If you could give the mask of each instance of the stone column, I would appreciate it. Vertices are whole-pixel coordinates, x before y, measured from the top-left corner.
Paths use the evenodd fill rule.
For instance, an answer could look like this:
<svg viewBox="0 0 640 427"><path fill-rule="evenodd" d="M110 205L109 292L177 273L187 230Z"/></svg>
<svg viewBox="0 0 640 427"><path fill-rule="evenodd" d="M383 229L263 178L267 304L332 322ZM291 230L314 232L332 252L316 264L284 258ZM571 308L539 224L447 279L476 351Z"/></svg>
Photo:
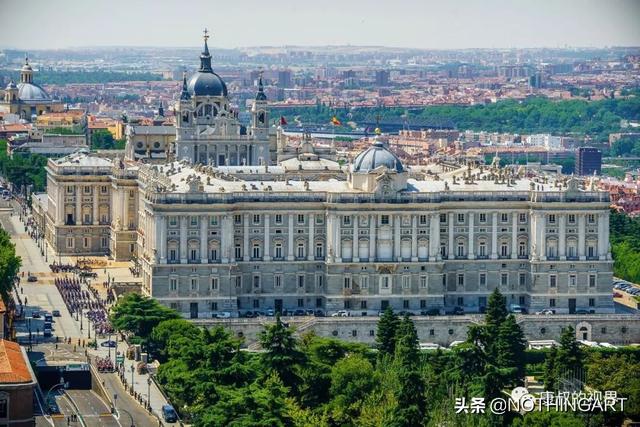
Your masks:
<svg viewBox="0 0 640 427"><path fill-rule="evenodd" d="M159 218L160 238L159 242L157 242L156 247L159 247L160 259L160 264L166 264L167 260L166 261L167 253L167 221L165 215L161 215Z"/></svg>
<svg viewBox="0 0 640 427"><path fill-rule="evenodd" d="M77 184L75 188L76 190L76 206L75 223L76 225L80 225L82 224L81 211L81 206L82 190L83 190L82 186L78 185Z"/></svg>
<svg viewBox="0 0 640 427"><path fill-rule="evenodd" d="M249 219L250 219L248 214L244 214L243 217L243 261L249 261L251 257L249 245Z"/></svg>
<svg viewBox="0 0 640 427"><path fill-rule="evenodd" d="M341 215L334 215L334 226L335 238L334 240L335 246L336 262L342 262L341 249L342 242L341 231Z"/></svg>
<svg viewBox="0 0 640 427"><path fill-rule="evenodd" d="M606 257L607 260L612 260L611 250L610 243L610 212L606 211L604 214L603 235L604 245L605 245Z"/></svg>
<svg viewBox="0 0 640 427"><path fill-rule="evenodd" d="M582 213L578 214L578 255L580 260L586 260L585 251L585 215Z"/></svg>
<svg viewBox="0 0 640 427"><path fill-rule="evenodd" d="M375 262L376 258L376 226L377 226L376 222L377 216L375 215L369 215L369 228L370 226L369 233L369 262Z"/></svg>
<svg viewBox="0 0 640 427"><path fill-rule="evenodd" d="M496 259L498 258L497 247L497 237L498 217L498 213L493 211L492 216L492 234L491 255L491 259Z"/></svg>
<svg viewBox="0 0 640 427"><path fill-rule="evenodd" d="M474 250L475 243L474 238L475 240L474 234L475 230L474 229L474 215L473 211L468 213L469 222L468 245L468 259L475 259L475 248Z"/></svg>
<svg viewBox="0 0 640 427"><path fill-rule="evenodd" d="M544 261L547 259L546 250L546 234L545 229L546 225L546 221L545 219L546 215L542 213L538 213L537 215L536 228L537 226L536 236L538 251L539 256L540 260Z"/></svg>
<svg viewBox="0 0 640 427"><path fill-rule="evenodd" d="M558 220L559 224L559 240L558 249L559 247L558 255L560 260L562 261L566 260L566 215L565 213L557 215L559 216Z"/></svg>
<svg viewBox="0 0 640 427"><path fill-rule="evenodd" d="M401 232L400 228L402 219L401 215L393 215L394 225L394 235L393 239L394 245L394 259L397 261L402 261L401 250Z"/></svg>
<svg viewBox="0 0 640 427"><path fill-rule="evenodd" d="M335 240L334 225L334 214L327 212L325 217L326 227L326 249L325 247L328 262L335 262L334 238Z"/></svg>
<svg viewBox="0 0 640 427"><path fill-rule="evenodd" d="M287 249L288 253L287 260L291 261L295 259L294 254L294 222L293 224L294 219L294 215L293 214L289 214L288 223L288 245Z"/></svg>
<svg viewBox="0 0 640 427"><path fill-rule="evenodd" d="M162 257L161 250L160 246L162 241L162 217L158 215L154 215L154 221L153 219L155 240L153 248L154 250L154 260L159 264Z"/></svg>
<svg viewBox="0 0 640 427"><path fill-rule="evenodd" d="M200 253L201 261L204 265L208 263L208 222L209 218L206 214L199 217L200 221Z"/></svg>
<svg viewBox="0 0 640 427"><path fill-rule="evenodd" d="M232 258L233 260L233 246L234 240L233 231L233 227L232 223L233 219L231 215L225 215L221 217L221 259L222 263L229 263Z"/></svg>
<svg viewBox="0 0 640 427"><path fill-rule="evenodd" d="M412 215L412 233L411 238L412 236L411 245L411 260L412 262L416 262L418 261L417 240L417 236L418 232L417 227L417 215Z"/></svg>
<svg viewBox="0 0 640 427"><path fill-rule="evenodd" d="M353 224L353 228L352 251L352 262L359 262L359 252L358 254L359 246L359 239L358 241L359 233L358 225L359 220L359 216L355 213L352 217Z"/></svg>
<svg viewBox="0 0 640 427"><path fill-rule="evenodd" d="M270 215L268 214L264 214L264 255L263 260L265 261L269 261L271 260L270 253Z"/></svg>
<svg viewBox="0 0 640 427"><path fill-rule="evenodd" d="M608 240L605 240L605 225L606 215L603 211L597 215L598 227L598 243L597 247L599 260L606 260L607 256L608 248Z"/></svg>
<svg viewBox="0 0 640 427"><path fill-rule="evenodd" d="M124 202L123 207L123 229L125 230L129 230L129 194L128 190L125 188L123 191L124 196L123 197Z"/></svg>
<svg viewBox="0 0 640 427"><path fill-rule="evenodd" d="M440 259L440 254L439 250L440 242L439 216L438 213L433 213L429 215L430 227L429 252L429 261L435 261Z"/></svg>
<svg viewBox="0 0 640 427"><path fill-rule="evenodd" d="M187 216L180 216L180 263L187 263Z"/></svg>
<svg viewBox="0 0 640 427"><path fill-rule="evenodd" d="M99 205L98 196L99 186L97 185L93 187L93 216L92 221L94 225L98 225L99 223L99 208L98 210Z"/></svg>
<svg viewBox="0 0 640 427"><path fill-rule="evenodd" d="M449 245L448 252L448 259L454 259L455 257L454 244L454 214L453 212L449 212L448 216L449 222L448 226L449 225L448 229L449 233L448 244Z"/></svg>
<svg viewBox="0 0 640 427"><path fill-rule="evenodd" d="M311 213L308 217L309 219L309 225L308 248L308 254L307 259L312 262L315 258L314 230L315 224L315 214Z"/></svg>
<svg viewBox="0 0 640 427"><path fill-rule="evenodd" d="M511 253L511 259L517 259L518 255L518 228L518 212L512 212L512 230Z"/></svg>

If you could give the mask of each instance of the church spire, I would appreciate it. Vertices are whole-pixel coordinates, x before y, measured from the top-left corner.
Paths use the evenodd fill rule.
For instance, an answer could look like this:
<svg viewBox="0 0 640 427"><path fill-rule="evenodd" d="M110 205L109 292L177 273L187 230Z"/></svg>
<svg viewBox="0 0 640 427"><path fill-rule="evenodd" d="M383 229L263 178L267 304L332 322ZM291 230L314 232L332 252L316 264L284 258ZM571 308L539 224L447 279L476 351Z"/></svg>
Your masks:
<svg viewBox="0 0 640 427"><path fill-rule="evenodd" d="M158 116L160 117L164 117L164 110L162 100L159 101L158 112Z"/></svg>
<svg viewBox="0 0 640 427"><path fill-rule="evenodd" d="M258 87L258 91L256 95L256 101L265 101L267 100L266 95L264 92L263 79L262 81L263 72L261 69L259 73Z"/></svg>
<svg viewBox="0 0 640 427"><path fill-rule="evenodd" d="M190 99L190 95L187 88L186 71L184 71L183 74L183 80L182 89L180 97L181 100L186 100Z"/></svg>
<svg viewBox="0 0 640 427"><path fill-rule="evenodd" d="M205 27L204 32L204 47L203 51L200 56L201 64L199 71L202 72L213 72L211 64L211 57L208 46L209 32Z"/></svg>

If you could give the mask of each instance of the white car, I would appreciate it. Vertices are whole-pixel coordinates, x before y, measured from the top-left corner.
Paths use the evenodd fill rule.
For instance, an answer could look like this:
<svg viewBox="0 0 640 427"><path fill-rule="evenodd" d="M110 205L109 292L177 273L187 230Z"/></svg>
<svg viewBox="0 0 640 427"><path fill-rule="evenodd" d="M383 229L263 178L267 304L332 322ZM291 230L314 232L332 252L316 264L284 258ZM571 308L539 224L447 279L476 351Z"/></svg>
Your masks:
<svg viewBox="0 0 640 427"><path fill-rule="evenodd" d="M349 317L349 312L345 310L339 310L331 315L331 317Z"/></svg>
<svg viewBox="0 0 640 427"><path fill-rule="evenodd" d="M537 312L536 311L536 315L551 315L555 314L554 310L550 309L544 309Z"/></svg>
<svg viewBox="0 0 640 427"><path fill-rule="evenodd" d="M229 312L218 312L216 316L218 318L231 318L231 313Z"/></svg>

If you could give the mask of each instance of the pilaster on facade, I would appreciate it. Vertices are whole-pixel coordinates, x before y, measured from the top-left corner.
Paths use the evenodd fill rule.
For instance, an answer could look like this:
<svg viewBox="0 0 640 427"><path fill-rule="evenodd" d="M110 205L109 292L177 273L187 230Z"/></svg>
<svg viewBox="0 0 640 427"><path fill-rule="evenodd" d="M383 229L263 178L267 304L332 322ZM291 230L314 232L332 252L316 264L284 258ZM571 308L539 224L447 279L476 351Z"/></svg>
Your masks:
<svg viewBox="0 0 640 427"><path fill-rule="evenodd" d="M492 230L491 253L491 259L497 259L498 257L497 249L498 217L498 213L493 211L492 216Z"/></svg>

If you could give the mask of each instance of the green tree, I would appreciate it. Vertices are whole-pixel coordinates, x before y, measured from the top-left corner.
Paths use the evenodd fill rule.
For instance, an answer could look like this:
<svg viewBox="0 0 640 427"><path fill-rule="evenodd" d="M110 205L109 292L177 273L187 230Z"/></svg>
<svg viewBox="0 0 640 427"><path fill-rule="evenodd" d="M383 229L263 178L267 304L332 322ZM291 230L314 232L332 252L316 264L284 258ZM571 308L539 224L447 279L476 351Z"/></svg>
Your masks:
<svg viewBox="0 0 640 427"><path fill-rule="evenodd" d="M556 369L557 349L555 345L552 345L547 355L546 356L544 368L544 384L545 390L555 392L557 387L556 380L556 376L557 372Z"/></svg>
<svg viewBox="0 0 640 427"><path fill-rule="evenodd" d="M378 322L377 328L376 341L380 358L387 356L393 356L395 353L395 348L397 336L397 332L399 320L389 305L383 313Z"/></svg>
<svg viewBox="0 0 640 427"><path fill-rule="evenodd" d="M202 331L191 322L184 319L172 319L162 321L156 326L152 330L149 341L152 353L162 362L166 362L167 358L170 341L183 337L192 342L195 342L201 338Z"/></svg>
<svg viewBox="0 0 640 427"><path fill-rule="evenodd" d="M0 228L0 296L5 300L11 290L14 278L17 276L21 263L21 258L16 255L15 250L15 246L11 241L9 234L4 229Z"/></svg>
<svg viewBox="0 0 640 427"><path fill-rule="evenodd" d="M282 322L278 313L275 324L271 325L266 325L264 331L260 332L259 339L260 343L264 351L261 356L263 366L267 372L274 372L278 374L285 386L296 389L300 381L297 371L304 362L305 358L304 354L297 349L297 341L293 334L293 330L285 326Z"/></svg>
<svg viewBox="0 0 640 427"><path fill-rule="evenodd" d="M330 391L332 398L331 406L332 418L337 425L350 425L360 414L361 409L367 396L376 389L379 380L378 375L373 366L368 360L361 355L357 354L353 354L343 358L335 364L331 371L331 382Z"/></svg>
<svg viewBox="0 0 640 427"><path fill-rule="evenodd" d="M578 342L577 342L574 328L568 325L562 332L560 340L560 346L557 352L556 361L556 378L571 377L579 374L583 367L583 355Z"/></svg>
<svg viewBox="0 0 640 427"><path fill-rule="evenodd" d="M151 333L152 329L164 320L175 319L180 318L180 315L175 311L160 304L157 300L134 293L129 293L119 300L116 305L111 308L110 319L112 324L116 330L128 332L133 334L146 340Z"/></svg>
<svg viewBox="0 0 640 427"><path fill-rule="evenodd" d="M526 341L522 330L513 315L509 315L504 322L500 325L497 339L495 344L496 354L495 364L502 370L504 379L507 385L515 386L520 384L524 378Z"/></svg>
<svg viewBox="0 0 640 427"><path fill-rule="evenodd" d="M96 149L101 149L110 150L115 148L115 141L112 134L107 130L100 129L93 132L91 136L91 148L95 150Z"/></svg>

